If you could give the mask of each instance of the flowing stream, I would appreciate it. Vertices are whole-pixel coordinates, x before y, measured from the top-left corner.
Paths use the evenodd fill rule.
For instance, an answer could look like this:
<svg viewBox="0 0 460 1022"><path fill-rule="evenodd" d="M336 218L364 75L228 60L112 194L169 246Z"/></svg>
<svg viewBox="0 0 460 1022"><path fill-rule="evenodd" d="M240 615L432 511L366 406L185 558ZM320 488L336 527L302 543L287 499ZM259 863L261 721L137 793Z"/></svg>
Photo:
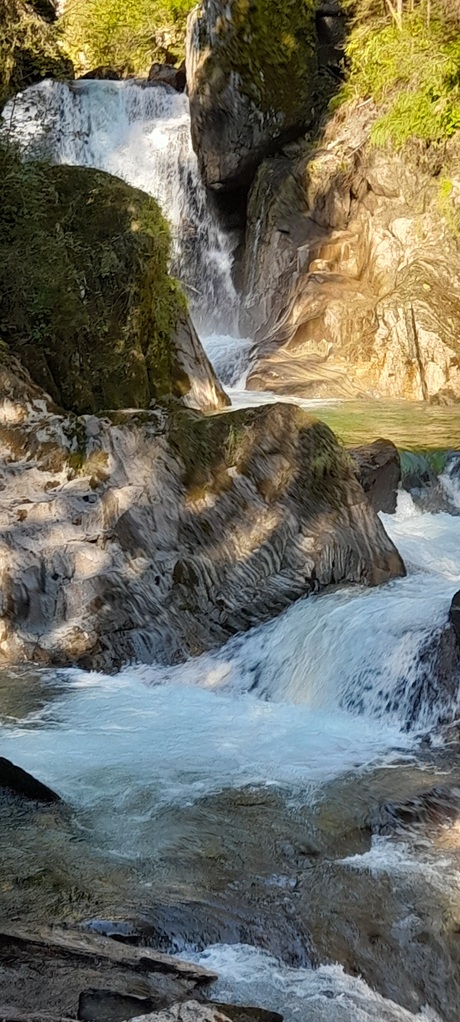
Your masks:
<svg viewBox="0 0 460 1022"><path fill-rule="evenodd" d="M133 666L112 677L78 671L23 671L2 676L1 752L58 790L72 808L72 819L18 813L14 829L0 818L2 877L15 877L2 894L5 911L14 911L20 891L34 890L21 913L81 922L99 917L128 919L151 941L212 965L219 972L216 997L280 1010L288 1022L400 1022L456 1019L455 968L460 920L460 830L453 814L437 828L397 827L389 832L370 823L381 805L420 798L433 787L460 790L460 772L454 723L460 710L460 696L434 674L430 643L445 627L451 599L460 586L460 478L458 458L449 455L438 471L436 511L426 511L417 496L401 490L397 513L383 520L409 568L407 576L373 591L358 587L298 602L276 620L230 642L222 649L173 668ZM45 145L56 162L94 166L115 174L155 195L173 228L175 270L189 290L193 314L213 363L237 405L273 400L244 390L252 343L237 337L237 299L231 276L232 243L217 226L208 208L190 141L187 99L163 88L111 82L43 83L29 90L5 111L5 121L33 151ZM388 416L401 448L415 447L404 413L396 407L372 415ZM341 424L348 440L354 432L338 402L321 402L322 415ZM428 424L443 435L425 447L457 447L450 439L451 419ZM434 969L438 977L433 994L429 980Z"/></svg>

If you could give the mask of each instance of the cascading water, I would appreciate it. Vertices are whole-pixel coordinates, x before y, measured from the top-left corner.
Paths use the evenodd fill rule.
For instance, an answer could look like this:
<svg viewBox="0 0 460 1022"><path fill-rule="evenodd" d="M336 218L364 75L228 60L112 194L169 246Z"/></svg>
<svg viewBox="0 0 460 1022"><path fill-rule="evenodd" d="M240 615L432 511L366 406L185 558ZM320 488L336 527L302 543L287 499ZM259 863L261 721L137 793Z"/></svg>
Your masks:
<svg viewBox="0 0 460 1022"><path fill-rule="evenodd" d="M139 81L83 81L63 83L46 80L17 97L6 106L3 115L5 125L32 155L46 154L53 162L101 169L115 175L154 196L171 225L174 245L172 269L188 290L192 314L199 329L205 333L237 333L238 305L231 274L232 260L231 239L222 232L209 210L190 136L190 122L187 97L165 86L155 86Z"/></svg>
<svg viewBox="0 0 460 1022"><path fill-rule="evenodd" d="M251 830L240 807L263 806L255 826L265 826L267 852L284 867L268 866L259 849L250 851L262 876L249 876L249 882L261 883L264 900L278 890L292 917L310 866L309 853L290 833L278 838L280 803L316 821L326 803L324 832L329 833L339 800L350 832L368 827L368 817L355 819L366 777L380 795L381 776L391 776L396 792L400 776L408 791L429 785L433 764L420 763L420 738L427 742L440 721L454 719L460 710L459 695L431 670L430 641L445 628L451 598L460 585L460 515L424 513L402 492L396 517L385 517L385 525L406 561L408 577L374 590L357 588L300 601L275 621L231 641L223 649L172 668L130 666L113 678L77 671L41 675L42 707L21 708L2 720L2 752L55 787L74 808L78 841L86 841L80 860L94 847L107 870L114 860L141 877L143 909L155 882L163 881L166 859L170 899L196 899L197 875L207 891L216 873L215 890L233 892L237 917L247 891L237 900L247 866ZM190 141L187 99L168 90L134 83L84 82L65 84L46 82L27 91L5 110L4 118L26 146L47 148L56 162L100 167L155 195L174 229L174 269L189 289L195 317L208 336L207 348L222 378L233 386L232 396L240 405L271 401L271 395L244 393L244 376L251 350L251 343L234 340L237 304L231 277L231 246L210 215ZM203 962L215 966L221 977L213 995L280 1009L288 1022L310 1018L314 1022L401 1022L440 1019L429 1009L417 1015L385 999L336 966L297 970L277 964L266 952L235 941L231 947L223 943L204 953ZM407 874L415 867L414 850L381 837L363 854L332 851L330 871L352 895L341 914L347 916L365 888L355 888L371 868L394 877L402 861ZM390 923L406 953L417 910L426 915L426 887ZM458 456L452 453L439 480L451 507L460 507ZM221 832L231 835L237 811L237 877L225 863ZM49 835L45 826L25 832L35 856L41 847L47 863ZM415 865L424 878L437 874L433 850ZM16 862L16 849L0 826L0 853ZM314 847L311 856L318 869L303 910L313 902L320 875ZM275 800L267 828L263 791ZM451 875L447 866L437 883L450 891ZM353 793L342 798L347 776ZM324 900L318 912L323 926Z"/></svg>

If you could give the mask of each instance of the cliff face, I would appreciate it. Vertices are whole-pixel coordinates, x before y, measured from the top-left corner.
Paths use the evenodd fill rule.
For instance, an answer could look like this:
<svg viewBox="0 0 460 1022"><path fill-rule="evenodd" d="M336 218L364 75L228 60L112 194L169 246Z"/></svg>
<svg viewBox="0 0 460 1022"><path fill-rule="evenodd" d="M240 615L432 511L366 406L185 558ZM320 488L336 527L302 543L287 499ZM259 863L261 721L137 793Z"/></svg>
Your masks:
<svg viewBox="0 0 460 1022"><path fill-rule="evenodd" d="M292 406L282 404L207 418L177 405L136 414L123 411L111 417L61 415L15 360L5 358L0 372L1 412L0 438L2 502L0 517L0 657L4 663L26 660L59 664L78 663L96 669L110 669L127 660L174 662L219 645L232 635L277 615L294 599L343 581L377 584L404 572L403 563L357 481L353 465L328 428Z"/></svg>
<svg viewBox="0 0 460 1022"><path fill-rule="evenodd" d="M246 328L255 334L259 357L247 386L307 396L366 396L447 402L460 400L460 248L455 226L460 194L460 148L455 137L443 150L442 161L450 167L450 179L440 172L439 160L424 160L387 148L382 150L373 146L369 138L378 112L372 102L347 104L332 117L315 147L301 142L293 155L274 158L261 165L249 199L243 275L246 298Z"/></svg>

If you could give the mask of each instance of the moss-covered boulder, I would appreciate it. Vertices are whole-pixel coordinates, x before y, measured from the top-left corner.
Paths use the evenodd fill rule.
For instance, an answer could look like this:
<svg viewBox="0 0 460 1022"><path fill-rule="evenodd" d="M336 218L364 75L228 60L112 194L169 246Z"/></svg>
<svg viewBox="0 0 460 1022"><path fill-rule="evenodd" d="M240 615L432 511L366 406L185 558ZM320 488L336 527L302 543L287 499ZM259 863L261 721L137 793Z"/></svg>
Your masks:
<svg viewBox="0 0 460 1022"><path fill-rule="evenodd" d="M185 297L178 282L168 274L170 239L168 227L153 199L105 173L81 168L23 163L9 145L0 147L0 320L2 336L39 386L43 387L60 407L82 413L127 407L144 407L173 395L188 404L211 409L227 402L189 320Z"/></svg>
<svg viewBox="0 0 460 1022"><path fill-rule="evenodd" d="M45 77L73 77L73 65L60 48L59 30L54 23L55 15L55 5L53 0L0 0L0 107L10 94L41 80Z"/></svg>
<svg viewBox="0 0 460 1022"><path fill-rule="evenodd" d="M191 106L193 140L207 185L215 189L247 186L260 160L282 142L299 133L311 121L315 76L317 65L317 42L315 24L316 0L230 0L203 0L202 6L190 16L187 52L187 77Z"/></svg>

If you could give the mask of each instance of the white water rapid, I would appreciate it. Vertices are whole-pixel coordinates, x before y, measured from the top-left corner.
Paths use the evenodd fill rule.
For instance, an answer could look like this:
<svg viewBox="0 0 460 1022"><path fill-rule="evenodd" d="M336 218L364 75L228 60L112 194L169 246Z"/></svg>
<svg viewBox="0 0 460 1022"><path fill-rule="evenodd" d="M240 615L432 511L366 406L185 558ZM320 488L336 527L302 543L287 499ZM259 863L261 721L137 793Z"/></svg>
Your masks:
<svg viewBox="0 0 460 1022"><path fill-rule="evenodd" d="M357 793L363 779L389 771L426 769L419 762L420 746L445 717L452 721L460 710L460 698L433 676L429 642L445 626L452 596L460 587L460 515L425 513L402 491L396 516L384 516L384 524L406 561L408 576L376 589L352 588L298 602L277 619L229 642L224 648L175 667L129 666L113 677L77 670L42 673L43 706L4 718L0 732L2 753L58 790L73 807L81 829L104 862L148 863L153 876L167 843L161 827L176 826L175 812L201 811L202 800L241 792L250 786L279 795L290 806L305 806L314 814L332 785L353 776ZM210 215L190 141L187 99L165 90L132 83L88 82L61 84L46 82L29 90L6 110L5 118L26 144L45 143L55 161L95 166L115 174L155 195L172 224L175 244L174 268L191 292L193 311L216 369L239 405L272 400L271 395L252 395L243 390L252 343L236 339L237 302L231 278L231 246ZM372 991L361 979L346 974L339 966L295 969L281 964L255 946L222 943L194 956L220 973L214 996L242 1003L254 1003L283 1012L286 1022L436 1022L441 1018L427 1008L417 1015ZM435 869L428 855L416 862L413 851L378 837L369 851L342 860L350 870L392 874L401 867L420 870L430 884ZM440 481L453 507L460 507L458 461L449 460ZM179 851L189 854L200 837L187 829ZM211 872L219 858L217 838L205 865ZM273 877L271 884L295 888L297 878ZM448 885L448 868L435 882Z"/></svg>

